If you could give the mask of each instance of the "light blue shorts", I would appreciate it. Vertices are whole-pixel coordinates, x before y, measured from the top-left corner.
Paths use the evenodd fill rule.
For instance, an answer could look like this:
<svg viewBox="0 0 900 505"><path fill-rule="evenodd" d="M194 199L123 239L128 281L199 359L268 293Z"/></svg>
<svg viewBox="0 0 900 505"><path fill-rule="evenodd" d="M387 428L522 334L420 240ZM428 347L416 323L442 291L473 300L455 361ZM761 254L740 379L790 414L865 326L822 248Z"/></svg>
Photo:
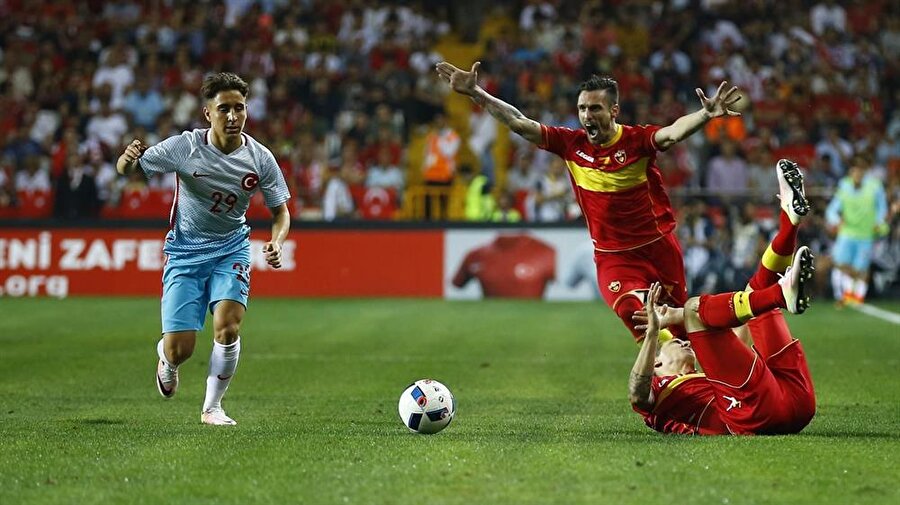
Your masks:
<svg viewBox="0 0 900 505"><path fill-rule="evenodd" d="M198 331L203 328L207 310L212 313L217 302L224 300L236 301L247 307L250 288L250 249L246 247L232 254L198 264L186 265L178 265L167 261L163 273L163 290L161 308L163 333L182 331Z"/></svg>
<svg viewBox="0 0 900 505"><path fill-rule="evenodd" d="M874 239L853 239L842 236L838 236L832 248L832 258L837 265L842 265L849 266L859 272L864 272L868 271L872 259Z"/></svg>

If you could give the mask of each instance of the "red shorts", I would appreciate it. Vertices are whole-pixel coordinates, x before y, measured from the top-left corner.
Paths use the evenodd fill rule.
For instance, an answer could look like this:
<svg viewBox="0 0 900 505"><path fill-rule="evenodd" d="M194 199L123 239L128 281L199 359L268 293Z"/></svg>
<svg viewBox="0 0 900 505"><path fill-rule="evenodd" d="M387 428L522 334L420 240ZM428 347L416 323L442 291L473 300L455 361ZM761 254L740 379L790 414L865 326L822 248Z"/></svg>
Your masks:
<svg viewBox="0 0 900 505"><path fill-rule="evenodd" d="M680 308L687 300L683 254L680 244L673 233L669 233L660 239L647 245L632 250L619 252L595 252L595 258L600 294L611 308L615 309L617 302L626 295L635 294L643 301L643 294L653 282L660 281L668 295L661 301Z"/></svg>
<svg viewBox="0 0 900 505"><path fill-rule="evenodd" d="M720 416L734 434L786 434L799 432L810 422L815 412L815 395L803 348L799 341L791 338L780 311L772 311L759 317L752 328L754 340L764 337L759 332L775 332L767 335L788 344L765 358L755 353L749 360L738 357L750 351L730 330L719 330L691 333L692 344L699 339L717 339L719 345L705 345L695 346L699 361L716 393L715 406ZM734 368L736 360L749 363L746 373L736 375ZM742 383L737 383L736 377L744 378Z"/></svg>

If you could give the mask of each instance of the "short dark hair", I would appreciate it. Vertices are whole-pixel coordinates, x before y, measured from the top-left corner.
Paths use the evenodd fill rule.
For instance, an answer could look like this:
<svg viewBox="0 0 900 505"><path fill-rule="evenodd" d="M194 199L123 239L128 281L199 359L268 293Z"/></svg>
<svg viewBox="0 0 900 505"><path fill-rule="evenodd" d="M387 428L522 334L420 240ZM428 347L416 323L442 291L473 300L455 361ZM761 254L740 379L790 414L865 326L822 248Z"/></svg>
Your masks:
<svg viewBox="0 0 900 505"><path fill-rule="evenodd" d="M581 83L579 87L579 92L590 91L605 91L610 101L610 105L618 104L618 98L619 94L617 81L611 77L605 76L592 75L589 79Z"/></svg>
<svg viewBox="0 0 900 505"><path fill-rule="evenodd" d="M221 73L211 74L205 78L201 87L201 95L207 100L212 100L219 92L234 90L240 92L245 99L249 92L249 85L242 78L235 74L230 72L219 72Z"/></svg>

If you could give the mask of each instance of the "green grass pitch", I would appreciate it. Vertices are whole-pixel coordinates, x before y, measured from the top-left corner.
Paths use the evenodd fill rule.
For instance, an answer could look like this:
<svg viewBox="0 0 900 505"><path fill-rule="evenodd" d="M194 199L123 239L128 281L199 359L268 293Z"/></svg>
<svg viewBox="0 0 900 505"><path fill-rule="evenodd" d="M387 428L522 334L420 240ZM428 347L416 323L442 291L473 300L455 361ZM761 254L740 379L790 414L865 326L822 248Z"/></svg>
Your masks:
<svg viewBox="0 0 900 505"><path fill-rule="evenodd" d="M667 503L728 504L899 504L900 436L900 327L849 310L837 311L823 301L802 316L789 316L789 324L805 345L818 393L819 412L801 435L778 437L678 437L652 433L631 410L626 399L627 376L637 350L613 315L602 303L547 303L512 301L450 302L439 300L253 300L243 330L243 355L224 405L238 427L208 427L198 423L211 339L209 327L200 336L195 356L181 368L181 388L172 401L160 398L153 383L159 308L157 299L0 299L0 504L178 503L439 504L588 504ZM410 434L395 412L399 394L413 379L436 378L449 386L459 402L457 417L446 431L434 436ZM900 303L890 302L881 307L900 312Z"/></svg>

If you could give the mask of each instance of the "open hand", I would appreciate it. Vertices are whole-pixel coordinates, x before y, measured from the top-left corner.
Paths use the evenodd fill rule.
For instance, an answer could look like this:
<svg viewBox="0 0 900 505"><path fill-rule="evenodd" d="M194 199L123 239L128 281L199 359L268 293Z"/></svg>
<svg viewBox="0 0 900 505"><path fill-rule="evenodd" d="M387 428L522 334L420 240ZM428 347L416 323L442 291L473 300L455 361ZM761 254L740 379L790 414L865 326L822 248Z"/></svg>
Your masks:
<svg viewBox="0 0 900 505"><path fill-rule="evenodd" d="M658 282L654 282L650 287L645 302L644 308L634 313L632 319L635 323L635 329L639 331L647 331L650 333L658 332L666 324L661 324L661 320L664 322L670 308L665 304L661 306L657 305L662 292L662 287Z"/></svg>
<svg viewBox="0 0 900 505"><path fill-rule="evenodd" d="M740 112L730 109L743 97L737 92L738 88L733 86L725 92L722 91L727 86L727 81L722 81L712 98L707 98L702 89L697 87L695 90L700 100L703 107L709 115L710 119L722 116L741 116Z"/></svg>
<svg viewBox="0 0 900 505"><path fill-rule="evenodd" d="M450 84L451 88L455 91L462 94L474 97L478 79L477 73L480 66L480 62L475 62L472 66L470 71L463 70L447 62L443 61L436 65L436 70L441 78Z"/></svg>

